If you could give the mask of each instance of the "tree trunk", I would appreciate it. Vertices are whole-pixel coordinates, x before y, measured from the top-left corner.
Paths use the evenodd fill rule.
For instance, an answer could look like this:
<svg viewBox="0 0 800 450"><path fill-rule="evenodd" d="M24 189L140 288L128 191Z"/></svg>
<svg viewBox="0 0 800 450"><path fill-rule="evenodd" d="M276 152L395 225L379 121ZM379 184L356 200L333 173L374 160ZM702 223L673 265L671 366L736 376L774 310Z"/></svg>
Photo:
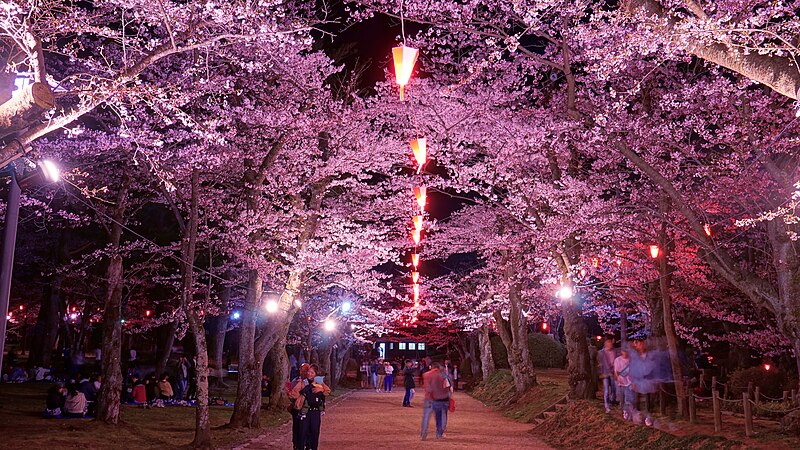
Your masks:
<svg viewBox="0 0 800 450"><path fill-rule="evenodd" d="M123 378L121 368L121 330L122 300L124 283L122 258L119 252L130 181L129 177L125 174L117 194L116 201L110 233L110 247L112 254L107 270L107 289L105 303L103 329L102 362L102 380L100 390L98 394L97 419L110 424L117 424L119 420L121 397Z"/></svg>
<svg viewBox="0 0 800 450"><path fill-rule="evenodd" d="M270 363L271 370L270 387L270 396L268 406L269 409L277 411L285 410L289 403L289 399L284 386L289 382L289 366L288 357L286 351L286 338L284 337L274 344L267 357Z"/></svg>
<svg viewBox="0 0 800 450"><path fill-rule="evenodd" d="M650 337L660 338L665 336L664 323L664 309L662 297L662 293L660 291L660 280L645 281L645 294L648 304L649 313Z"/></svg>
<svg viewBox="0 0 800 450"><path fill-rule="evenodd" d="M596 382L592 374L592 361L589 351L589 344L587 338L588 330L580 312L580 299L576 297L575 299L562 301L562 312L564 320L564 330L566 339L568 366L568 375L569 395L570 399L595 399Z"/></svg>
<svg viewBox="0 0 800 450"><path fill-rule="evenodd" d="M470 358L470 366L471 372L473 379L477 379L481 370L481 362L478 356L478 337L479 333L475 332L471 332L469 336L468 341L468 347Z"/></svg>
<svg viewBox="0 0 800 450"><path fill-rule="evenodd" d="M536 384L536 378L530 355L527 336L527 322L522 313L519 296L519 285L513 282L509 288L509 301L510 305L509 320L504 320L499 310L495 311L494 316L497 324L498 332L507 350L508 360L515 386L516 393L520 395ZM512 272L508 278L512 279Z"/></svg>
<svg viewBox="0 0 800 450"><path fill-rule="evenodd" d="M340 341L339 346L336 350L333 367L335 371L333 376L331 378L331 388L335 389L339 384L346 373L346 369L350 359L352 343L351 341Z"/></svg>
<svg viewBox="0 0 800 450"><path fill-rule="evenodd" d="M659 244L663 252L657 261L659 276L659 282L663 311L663 325L668 346L675 390L678 401L678 415L685 416L683 399L684 395L683 375L681 369L677 339L672 312L672 304L670 288L672 280L672 268L668 262L672 247L668 234L668 226L666 218L670 208L669 197L662 193L661 200L662 227L661 225Z"/></svg>
<svg viewBox="0 0 800 450"><path fill-rule="evenodd" d="M490 337L489 332L489 326L485 324L480 328L480 332L478 335L482 377L484 382L488 381L490 377L495 371L495 365L492 354Z"/></svg>
<svg viewBox="0 0 800 450"><path fill-rule="evenodd" d="M159 376L166 371L174 344L175 338L177 332L178 324L177 320L165 325L166 335L162 344L163 346L159 354L155 370L155 373Z"/></svg>
<svg viewBox="0 0 800 450"><path fill-rule="evenodd" d="M329 384L330 382L332 373L331 372L331 363L333 348L336 344L334 340L334 342L329 342L324 348L320 349L319 354L319 362L321 373L325 375L328 379Z"/></svg>
<svg viewBox="0 0 800 450"><path fill-rule="evenodd" d="M223 354L228 322L228 316L227 311L231 294L231 286L224 283L220 290L220 306L222 313L212 319L210 329L210 361L209 365L210 369L210 375L215 377L217 385L224 384L223 380L227 372L223 366ZM233 274L229 269L222 277L227 281L231 281Z"/></svg>
<svg viewBox="0 0 800 450"><path fill-rule="evenodd" d="M58 335L61 312L63 310L61 286L63 279L63 275L55 274L49 283L45 286L41 300L40 308L36 323L33 331L33 341L31 347L29 362L30 366L49 367L53 367L53 351Z"/></svg>
<svg viewBox="0 0 800 450"><path fill-rule="evenodd" d="M232 428L258 428L259 422L261 401L260 396L260 386L264 360L257 360L255 353L256 320L261 306L262 288L262 280L257 271L251 270L248 275L248 287L240 326L239 349L238 387L235 405L229 424Z"/></svg>

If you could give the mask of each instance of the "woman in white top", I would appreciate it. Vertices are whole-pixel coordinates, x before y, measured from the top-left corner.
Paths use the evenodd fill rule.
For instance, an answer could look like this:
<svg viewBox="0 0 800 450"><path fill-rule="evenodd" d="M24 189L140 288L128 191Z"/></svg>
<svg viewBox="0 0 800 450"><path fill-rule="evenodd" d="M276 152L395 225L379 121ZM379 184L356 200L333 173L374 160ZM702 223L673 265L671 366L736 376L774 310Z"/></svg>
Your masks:
<svg viewBox="0 0 800 450"><path fill-rule="evenodd" d="M388 362L384 362L384 366L386 374L384 380L384 387L383 385L384 392L391 392L393 384L393 377L394 367Z"/></svg>

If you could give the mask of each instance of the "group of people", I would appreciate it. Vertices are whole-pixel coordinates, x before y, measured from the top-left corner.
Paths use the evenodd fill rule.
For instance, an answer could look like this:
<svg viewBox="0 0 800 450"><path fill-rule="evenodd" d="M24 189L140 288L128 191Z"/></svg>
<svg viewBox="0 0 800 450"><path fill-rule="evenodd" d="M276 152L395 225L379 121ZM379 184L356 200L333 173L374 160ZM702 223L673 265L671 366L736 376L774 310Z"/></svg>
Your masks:
<svg viewBox="0 0 800 450"><path fill-rule="evenodd" d="M395 374L400 375L402 371L404 385L406 385L407 374L413 378L423 382L422 375L432 368L432 362L430 357L425 357L419 360L406 360L405 365L401 358L393 362L382 359L364 359L360 364L358 377L362 389L373 388L378 392L391 392L395 383ZM460 375L458 365L450 363L450 360L445 360L440 369L446 373L456 389Z"/></svg>
<svg viewBox="0 0 800 450"><path fill-rule="evenodd" d="M652 426L653 420L650 411L654 396L663 383L672 382L672 376L669 355L666 351L656 348L643 339L633 340L632 345L616 349L614 337L606 337L603 348L597 354L599 375L603 383L603 398L606 412L610 413L614 405L622 404L623 419Z"/></svg>
<svg viewBox="0 0 800 450"><path fill-rule="evenodd" d="M74 379L70 379L66 384L59 382L50 387L48 391L46 400L45 417L77 417L94 416L96 411L97 399L101 384L101 376L97 374L88 377L84 377L79 374Z"/></svg>
<svg viewBox="0 0 800 450"><path fill-rule="evenodd" d="M149 407L164 407L165 403L180 402L194 398L196 386L193 374L192 364L186 357L181 356L175 369L176 374L174 378L167 372L163 372L158 378L153 371L144 377L140 377L138 370L132 368L125 389L125 398L126 402Z"/></svg>
<svg viewBox="0 0 800 450"><path fill-rule="evenodd" d="M292 441L294 450L318 450L321 425L321 417L324 413L325 407L325 398L331 393L331 389L324 383L324 377L318 375L319 367L315 364L302 364L299 368L299 376L288 383L286 389L291 403L289 408L292 418Z"/></svg>

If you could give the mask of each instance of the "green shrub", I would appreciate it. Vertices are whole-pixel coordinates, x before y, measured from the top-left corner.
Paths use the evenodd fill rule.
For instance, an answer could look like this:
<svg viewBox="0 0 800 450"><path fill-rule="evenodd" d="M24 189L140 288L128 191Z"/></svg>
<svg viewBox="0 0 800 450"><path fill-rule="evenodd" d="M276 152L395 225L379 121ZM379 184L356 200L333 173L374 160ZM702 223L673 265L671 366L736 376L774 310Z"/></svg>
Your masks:
<svg viewBox="0 0 800 450"><path fill-rule="evenodd" d="M547 335L539 333L533 333L528 335L529 348L534 366L544 368L563 368L566 363L566 347L561 343L555 340L551 337Z"/></svg>
<svg viewBox="0 0 800 450"><path fill-rule="evenodd" d="M730 380L731 391L737 398L741 398L741 394L747 391L748 383L752 382L754 386L760 387L761 394L775 398L781 398L784 387L787 382L786 375L784 372L774 369L767 371L761 366L757 366L745 369L741 369L730 375Z"/></svg>
<svg viewBox="0 0 800 450"><path fill-rule="evenodd" d="M531 357L534 367L545 368L564 368L566 361L566 349L564 345L548 336L540 333L530 333L528 336L528 344ZM491 337L492 354L497 368L505 369L509 368L507 351L500 337L495 335Z"/></svg>

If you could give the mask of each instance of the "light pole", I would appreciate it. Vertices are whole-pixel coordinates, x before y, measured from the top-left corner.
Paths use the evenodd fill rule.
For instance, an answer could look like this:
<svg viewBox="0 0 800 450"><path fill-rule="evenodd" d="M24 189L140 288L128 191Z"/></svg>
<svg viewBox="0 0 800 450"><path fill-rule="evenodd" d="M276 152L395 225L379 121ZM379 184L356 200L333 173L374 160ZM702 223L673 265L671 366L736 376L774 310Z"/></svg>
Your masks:
<svg viewBox="0 0 800 450"><path fill-rule="evenodd" d="M19 207L21 192L21 185L26 186L31 184L40 177L49 182L57 182L60 176L57 167L52 162L44 160L38 164L36 172L18 182L14 164L10 164L6 167L10 174L10 180L2 252L0 259L0 315L0 364L0 370L2 370L8 318L8 313L12 275L19 215Z"/></svg>

